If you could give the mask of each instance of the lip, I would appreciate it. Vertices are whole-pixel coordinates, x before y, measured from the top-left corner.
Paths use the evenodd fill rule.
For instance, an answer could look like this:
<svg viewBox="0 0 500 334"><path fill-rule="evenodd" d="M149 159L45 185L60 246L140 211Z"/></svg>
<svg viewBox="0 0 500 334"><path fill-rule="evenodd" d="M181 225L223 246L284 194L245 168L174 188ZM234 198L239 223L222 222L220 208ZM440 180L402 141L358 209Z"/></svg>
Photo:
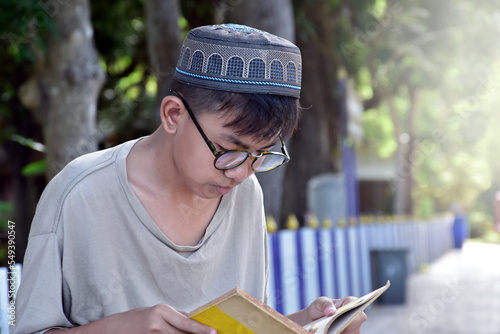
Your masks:
<svg viewBox="0 0 500 334"><path fill-rule="evenodd" d="M222 195L225 195L229 193L232 189L232 187L226 187L216 186L217 191Z"/></svg>

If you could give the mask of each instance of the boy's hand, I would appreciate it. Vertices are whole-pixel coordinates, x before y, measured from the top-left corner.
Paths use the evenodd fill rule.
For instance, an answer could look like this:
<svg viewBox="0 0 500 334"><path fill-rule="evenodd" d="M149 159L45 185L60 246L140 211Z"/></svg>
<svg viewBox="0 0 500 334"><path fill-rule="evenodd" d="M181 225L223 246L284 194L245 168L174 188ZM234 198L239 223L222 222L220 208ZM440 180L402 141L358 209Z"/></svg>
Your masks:
<svg viewBox="0 0 500 334"><path fill-rule="evenodd" d="M329 316L335 313L337 308L339 308L344 305L357 299L356 297L348 297L341 299L332 299L325 297L320 297L313 302L308 308L308 316L310 320L308 323L313 321L324 316ZM362 311L342 332L342 334L359 334L362 323L367 320L367 315Z"/></svg>
<svg viewBox="0 0 500 334"><path fill-rule="evenodd" d="M185 333L200 334L218 334L215 330L194 320L190 319L187 315L165 304L159 304L151 307L136 309L125 312L112 315L83 326L63 330L56 329L48 331L49 334L64 334L107 333L140 334L146 334L150 333L161 334Z"/></svg>
<svg viewBox="0 0 500 334"><path fill-rule="evenodd" d="M355 297L348 297L341 299L332 299L325 297L321 297L317 299L306 308L288 316L292 320L302 326L304 326L309 323L324 316L329 316L334 314L338 308L356 299ZM342 332L342 334L359 334L361 325L367 319L366 314L362 311Z"/></svg>

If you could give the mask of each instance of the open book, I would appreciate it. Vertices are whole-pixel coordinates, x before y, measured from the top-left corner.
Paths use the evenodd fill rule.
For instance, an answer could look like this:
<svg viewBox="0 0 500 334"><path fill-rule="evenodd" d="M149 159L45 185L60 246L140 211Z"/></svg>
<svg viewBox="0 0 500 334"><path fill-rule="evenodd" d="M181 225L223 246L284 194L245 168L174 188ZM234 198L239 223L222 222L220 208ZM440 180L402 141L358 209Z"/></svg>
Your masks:
<svg viewBox="0 0 500 334"><path fill-rule="evenodd" d="M389 280L386 285L359 298L337 309L335 315L324 317L302 327L239 288L236 288L189 313L190 318L207 325L217 330L218 334L266 334L270 333L289 334L306 334L310 333L321 334L332 334L339 333L360 313L385 291L390 285Z"/></svg>

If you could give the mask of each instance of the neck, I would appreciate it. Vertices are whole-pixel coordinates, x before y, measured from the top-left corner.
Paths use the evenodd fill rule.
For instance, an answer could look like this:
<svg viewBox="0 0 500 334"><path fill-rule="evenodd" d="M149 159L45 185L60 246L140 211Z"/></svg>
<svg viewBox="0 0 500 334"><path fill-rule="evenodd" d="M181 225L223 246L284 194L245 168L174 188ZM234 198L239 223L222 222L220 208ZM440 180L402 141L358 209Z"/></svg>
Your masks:
<svg viewBox="0 0 500 334"><path fill-rule="evenodd" d="M206 229L217 209L220 198L210 200L202 198L193 193L183 182L171 158L172 154L171 140L160 128L152 135L140 141L135 145L127 158L127 176L132 189L152 219L165 236L178 245L196 245L205 233Z"/></svg>
<svg viewBox="0 0 500 334"><path fill-rule="evenodd" d="M129 180L135 188L139 187L150 196L161 199L168 199L168 201L198 208L205 202L208 205L215 201L201 198L191 191L182 180L177 169L173 161L172 141L161 127L150 136L138 142L131 151L127 160L127 164Z"/></svg>

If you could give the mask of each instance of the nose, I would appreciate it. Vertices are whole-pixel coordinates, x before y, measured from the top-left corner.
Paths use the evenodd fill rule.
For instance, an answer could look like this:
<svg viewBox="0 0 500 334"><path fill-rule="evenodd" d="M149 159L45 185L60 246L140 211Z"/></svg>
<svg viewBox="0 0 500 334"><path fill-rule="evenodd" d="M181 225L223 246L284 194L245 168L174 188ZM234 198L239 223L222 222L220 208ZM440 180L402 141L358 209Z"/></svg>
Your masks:
<svg viewBox="0 0 500 334"><path fill-rule="evenodd" d="M224 171L225 176L229 178L233 179L239 183L243 182L243 181L254 173L254 172L251 166L253 161L252 157L248 159L245 162L238 166L234 168L230 169Z"/></svg>

